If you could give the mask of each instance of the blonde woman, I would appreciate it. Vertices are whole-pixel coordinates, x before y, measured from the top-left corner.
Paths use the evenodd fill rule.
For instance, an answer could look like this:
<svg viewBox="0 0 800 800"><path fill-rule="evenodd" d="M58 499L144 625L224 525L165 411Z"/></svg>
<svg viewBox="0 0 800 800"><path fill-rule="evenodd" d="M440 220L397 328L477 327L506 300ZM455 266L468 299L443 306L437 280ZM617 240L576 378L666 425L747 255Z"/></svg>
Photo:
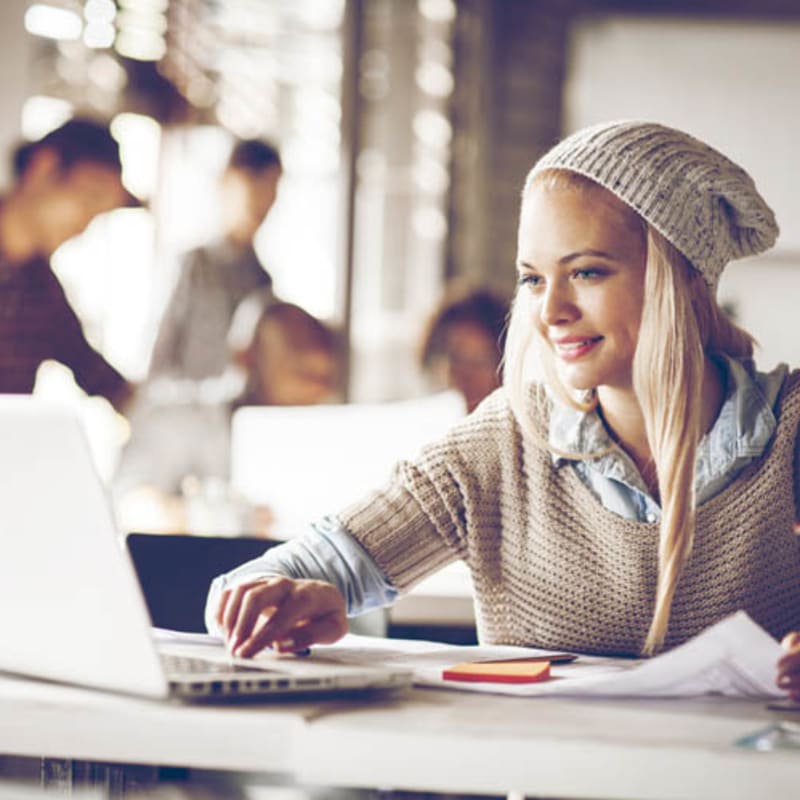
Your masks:
<svg viewBox="0 0 800 800"><path fill-rule="evenodd" d="M582 130L558 144L533 167L523 189L518 242L518 284L506 344L504 384L443 440L428 447L415 463L401 463L389 487L317 525L304 537L216 580L208 601L208 625L221 628L234 652L247 657L268 645L289 650L338 639L346 630L346 616L386 603L447 562L463 558L472 572L480 640L604 654L651 654L673 647L740 608L778 638L800 629L800 546L792 527L797 516L800 373L757 371L752 361L753 339L724 316L715 300L715 286L727 261L767 251L779 233L774 217L747 174L725 156L683 132L653 123L617 122ZM781 685L800 696L800 652L789 651L777 672Z"/></svg>

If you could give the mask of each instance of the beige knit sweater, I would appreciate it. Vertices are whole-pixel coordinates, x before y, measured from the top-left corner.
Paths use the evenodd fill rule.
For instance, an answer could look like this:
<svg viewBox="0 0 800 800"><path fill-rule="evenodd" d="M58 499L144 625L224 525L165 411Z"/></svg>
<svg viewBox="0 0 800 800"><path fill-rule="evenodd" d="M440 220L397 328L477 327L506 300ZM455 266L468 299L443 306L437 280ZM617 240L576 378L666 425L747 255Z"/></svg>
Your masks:
<svg viewBox="0 0 800 800"><path fill-rule="evenodd" d="M626 520L605 509L568 464L555 467L549 453L523 437L503 392L499 390L442 441L425 449L417 462L400 464L389 487L350 507L338 517L401 592L452 560L462 558L469 565L475 586L478 631L481 642L537 646L602 654L639 655L651 621L657 576L658 526ZM794 458L800 418L800 372L794 372L783 385L777 433L762 457L743 471L733 483L698 509L694 549L676 591L665 647L672 648L728 614L742 608L776 637L800 626L800 538L795 535Z"/></svg>

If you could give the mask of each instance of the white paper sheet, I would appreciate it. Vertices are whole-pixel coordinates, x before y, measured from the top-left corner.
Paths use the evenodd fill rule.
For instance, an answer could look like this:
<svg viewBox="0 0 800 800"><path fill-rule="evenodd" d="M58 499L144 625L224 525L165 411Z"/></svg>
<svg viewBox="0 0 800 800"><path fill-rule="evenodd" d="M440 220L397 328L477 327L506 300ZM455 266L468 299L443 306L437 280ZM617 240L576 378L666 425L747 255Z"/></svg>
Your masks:
<svg viewBox="0 0 800 800"><path fill-rule="evenodd" d="M441 674L443 669L465 661L489 660L545 654L549 651L512 647L453 646L430 642L349 636L336 645L315 647L312 657L352 663L379 662L413 669L417 685L468 691L523 696L672 697L688 697L709 694L718 694L735 697L764 698L786 696L775 686L776 664L782 652L780 646L744 612L739 612L716 624L685 644L655 658L643 660L581 656L575 663L551 666L552 680L530 684L464 683L443 680Z"/></svg>

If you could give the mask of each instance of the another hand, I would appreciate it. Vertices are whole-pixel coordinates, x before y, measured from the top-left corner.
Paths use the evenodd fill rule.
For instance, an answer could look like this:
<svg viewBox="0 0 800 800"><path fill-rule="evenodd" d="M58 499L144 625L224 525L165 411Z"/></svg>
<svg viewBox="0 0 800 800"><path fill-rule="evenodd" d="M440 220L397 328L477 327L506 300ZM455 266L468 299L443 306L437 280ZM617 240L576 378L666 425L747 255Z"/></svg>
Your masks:
<svg viewBox="0 0 800 800"><path fill-rule="evenodd" d="M800 701L800 632L795 632L788 633L783 639L781 644L786 653L779 660L777 665L778 669L777 684L781 689L788 691L793 701Z"/></svg>
<svg viewBox="0 0 800 800"><path fill-rule="evenodd" d="M347 632L346 608L344 599L338 590L330 584L314 580L294 580L278 577L260 579L243 583L223 592L216 617L225 634L231 653L241 657L252 657L268 646L284 653L301 650L315 643L333 643Z"/></svg>

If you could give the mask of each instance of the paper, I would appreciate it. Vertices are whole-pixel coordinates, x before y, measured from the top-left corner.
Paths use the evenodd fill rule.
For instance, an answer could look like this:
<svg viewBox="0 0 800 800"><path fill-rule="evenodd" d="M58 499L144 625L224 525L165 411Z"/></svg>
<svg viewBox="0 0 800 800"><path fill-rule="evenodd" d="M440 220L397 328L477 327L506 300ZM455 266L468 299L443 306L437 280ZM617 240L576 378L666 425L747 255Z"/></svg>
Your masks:
<svg viewBox="0 0 800 800"><path fill-rule="evenodd" d="M782 652L780 645L742 611L716 624L685 644L657 657L648 660L581 656L574 664L552 665L550 681L531 684L456 683L442 679L442 670L461 662L543 655L549 651L530 648L466 646L452 646L429 642L348 636L339 644L314 648L312 657L352 663L380 663L412 669L416 685L521 696L690 697L711 694L752 698L770 698L787 696L775 686L777 662Z"/></svg>

